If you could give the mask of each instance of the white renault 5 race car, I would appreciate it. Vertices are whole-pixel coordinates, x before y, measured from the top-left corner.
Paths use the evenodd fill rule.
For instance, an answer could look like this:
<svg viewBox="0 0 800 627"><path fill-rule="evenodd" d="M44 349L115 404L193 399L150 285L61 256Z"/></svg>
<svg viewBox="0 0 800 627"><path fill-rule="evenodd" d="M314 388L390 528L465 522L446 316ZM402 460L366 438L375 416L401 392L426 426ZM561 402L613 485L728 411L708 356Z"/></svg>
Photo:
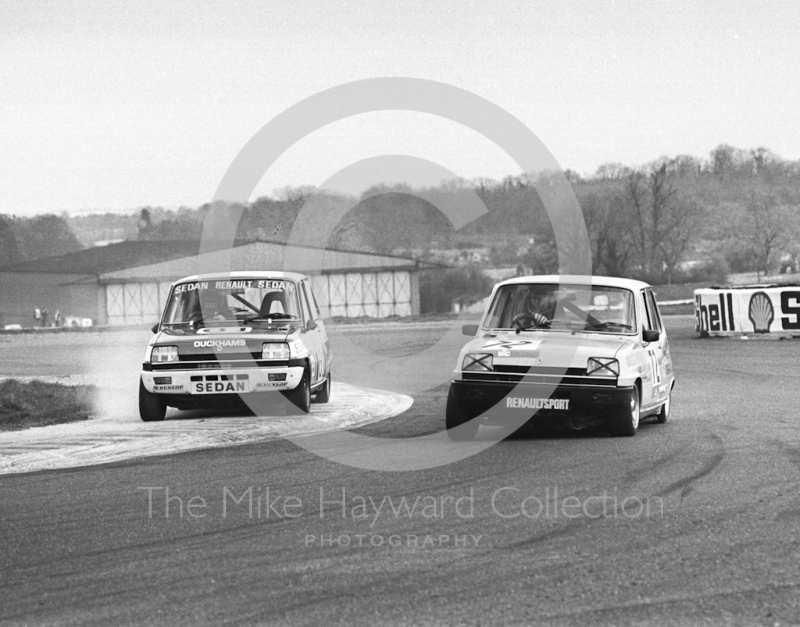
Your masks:
<svg viewBox="0 0 800 627"><path fill-rule="evenodd" d="M519 277L496 284L480 324L463 326L464 335L476 336L460 352L447 400L446 427L452 440L473 439L480 423L515 427L542 422L563 424L578 428L604 421L614 436L635 436L641 418L653 415L659 424L667 421L674 378L667 337L651 286L642 282L620 278L552 275Z"/></svg>
<svg viewBox="0 0 800 627"><path fill-rule="evenodd" d="M316 402L327 403L331 392L331 350L319 310L307 276L285 272L235 272L186 277L173 284L160 322L153 327L154 335L147 348L140 379L139 394L140 418L145 421L159 421L164 419L167 406L185 409L270 404L277 398L284 402L289 413L309 413L312 394Z"/></svg>

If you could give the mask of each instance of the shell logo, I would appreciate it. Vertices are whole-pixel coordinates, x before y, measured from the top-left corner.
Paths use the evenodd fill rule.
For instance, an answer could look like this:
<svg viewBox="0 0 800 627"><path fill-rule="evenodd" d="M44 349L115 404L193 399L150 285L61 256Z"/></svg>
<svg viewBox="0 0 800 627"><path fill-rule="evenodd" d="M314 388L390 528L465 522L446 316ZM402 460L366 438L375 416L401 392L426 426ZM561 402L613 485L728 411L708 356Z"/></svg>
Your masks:
<svg viewBox="0 0 800 627"><path fill-rule="evenodd" d="M771 324L774 319L774 308L768 295L764 291L754 292L750 299L748 309L748 316L753 325L755 333L769 333Z"/></svg>

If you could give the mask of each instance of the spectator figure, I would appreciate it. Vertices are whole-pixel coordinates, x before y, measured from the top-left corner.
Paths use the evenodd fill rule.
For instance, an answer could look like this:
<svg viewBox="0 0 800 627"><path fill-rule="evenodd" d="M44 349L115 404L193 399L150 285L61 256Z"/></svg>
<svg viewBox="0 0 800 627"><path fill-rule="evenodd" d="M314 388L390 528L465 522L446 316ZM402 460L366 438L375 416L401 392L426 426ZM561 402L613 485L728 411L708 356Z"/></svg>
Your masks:
<svg viewBox="0 0 800 627"><path fill-rule="evenodd" d="M42 327L47 327L48 312L47 309L43 309L41 313L42 319Z"/></svg>
<svg viewBox="0 0 800 627"><path fill-rule="evenodd" d="M34 307L34 312L33 316L35 321L34 327L35 326L41 321L42 317L41 309L37 307L35 309Z"/></svg>
<svg viewBox="0 0 800 627"><path fill-rule="evenodd" d="M57 327L61 327L63 322L61 313L57 308L54 315L54 326Z"/></svg>

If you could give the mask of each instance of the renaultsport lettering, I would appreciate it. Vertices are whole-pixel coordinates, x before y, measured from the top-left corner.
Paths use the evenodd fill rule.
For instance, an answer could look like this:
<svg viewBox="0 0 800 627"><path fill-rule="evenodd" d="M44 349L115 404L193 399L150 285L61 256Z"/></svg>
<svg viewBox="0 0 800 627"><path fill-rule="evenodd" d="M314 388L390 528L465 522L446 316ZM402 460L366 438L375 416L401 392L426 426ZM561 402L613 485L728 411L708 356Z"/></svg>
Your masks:
<svg viewBox="0 0 800 627"><path fill-rule="evenodd" d="M554 399L530 398L508 397L506 400L506 408L534 409L568 410L569 404L569 399Z"/></svg>

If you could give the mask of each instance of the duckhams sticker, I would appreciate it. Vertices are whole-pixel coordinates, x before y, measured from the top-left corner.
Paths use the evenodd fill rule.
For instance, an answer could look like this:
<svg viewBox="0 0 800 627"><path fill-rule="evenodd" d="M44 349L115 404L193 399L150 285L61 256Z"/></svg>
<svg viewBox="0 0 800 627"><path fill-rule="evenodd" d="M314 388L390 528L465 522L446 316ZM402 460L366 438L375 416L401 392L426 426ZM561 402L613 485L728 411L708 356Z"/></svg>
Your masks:
<svg viewBox="0 0 800 627"><path fill-rule="evenodd" d="M198 340L194 341L194 348L213 348L218 352L222 352L225 348L236 347L238 348L246 346L246 341L243 339L226 339L222 340Z"/></svg>

